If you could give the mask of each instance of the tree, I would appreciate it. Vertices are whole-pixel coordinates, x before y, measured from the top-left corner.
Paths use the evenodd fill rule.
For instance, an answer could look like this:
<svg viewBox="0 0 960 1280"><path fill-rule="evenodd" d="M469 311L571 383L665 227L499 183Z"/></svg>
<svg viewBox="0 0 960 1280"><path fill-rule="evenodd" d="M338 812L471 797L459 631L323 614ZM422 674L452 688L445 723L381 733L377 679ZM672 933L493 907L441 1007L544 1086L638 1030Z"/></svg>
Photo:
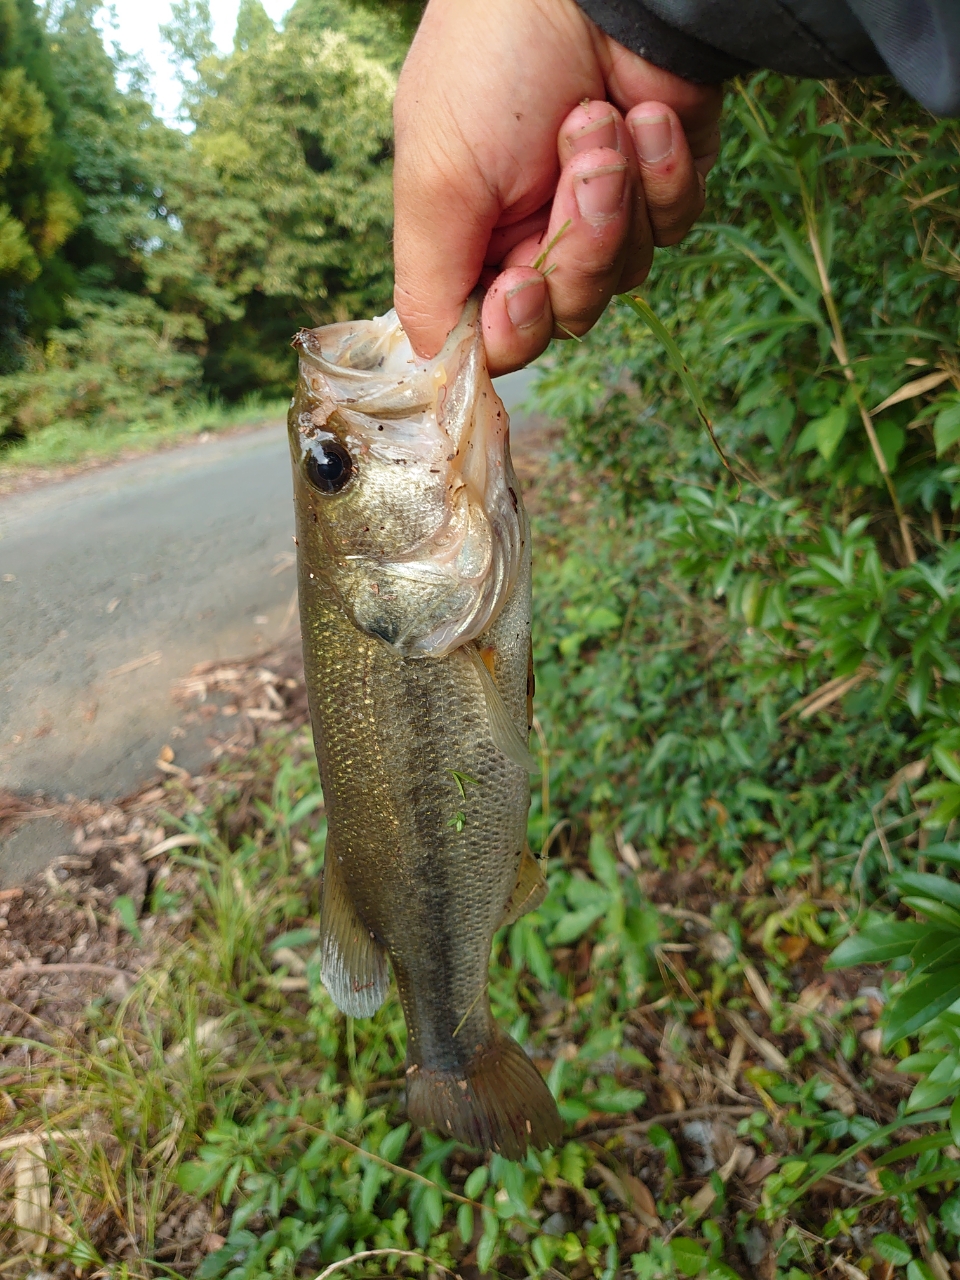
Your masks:
<svg viewBox="0 0 960 1280"><path fill-rule="evenodd" d="M185 30L176 39L180 49L194 48L197 91L187 99L196 130L189 141L193 162L179 208L187 237L198 245L218 287L244 306L244 315L213 330L206 368L207 378L231 396L260 385L286 389L291 379L290 335L298 327L363 314L388 305L391 291L391 104L396 80L388 64L400 38L346 5L313 0L295 6L282 33L275 30L257 0L245 0L240 13L234 50L226 59L204 54L197 9L185 4L180 11ZM323 25L335 19L345 30Z"/></svg>
<svg viewBox="0 0 960 1280"><path fill-rule="evenodd" d="M56 255L79 219L77 192L70 178L70 153L62 138L66 109L43 29L32 0L0 0L0 345L0 372L18 361L24 332L40 332L60 316L60 300L71 282L69 271Z"/></svg>

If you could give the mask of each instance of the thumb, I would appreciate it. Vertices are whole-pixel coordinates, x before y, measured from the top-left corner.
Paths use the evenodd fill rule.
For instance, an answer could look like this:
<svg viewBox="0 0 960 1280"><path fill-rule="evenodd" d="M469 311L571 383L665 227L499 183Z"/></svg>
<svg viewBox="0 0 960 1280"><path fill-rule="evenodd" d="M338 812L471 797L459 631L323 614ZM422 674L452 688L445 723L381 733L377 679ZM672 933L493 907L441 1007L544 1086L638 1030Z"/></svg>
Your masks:
<svg viewBox="0 0 960 1280"><path fill-rule="evenodd" d="M474 158L466 154L455 158L448 151L436 158L423 156L422 137L407 146L403 128L398 126L394 181L395 218L394 239L395 281L395 309L417 355L424 357L435 355L458 320L467 299L479 281L490 236L501 212L499 199L478 170Z"/></svg>

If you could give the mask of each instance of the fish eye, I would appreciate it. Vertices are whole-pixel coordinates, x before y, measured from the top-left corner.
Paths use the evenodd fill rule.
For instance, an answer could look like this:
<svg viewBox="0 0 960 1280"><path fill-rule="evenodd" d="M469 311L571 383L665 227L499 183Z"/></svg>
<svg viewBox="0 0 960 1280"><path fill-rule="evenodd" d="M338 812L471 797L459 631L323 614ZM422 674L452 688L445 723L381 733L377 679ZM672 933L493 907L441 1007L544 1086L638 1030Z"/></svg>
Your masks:
<svg viewBox="0 0 960 1280"><path fill-rule="evenodd" d="M308 447L303 463L306 476L314 488L325 494L334 494L342 491L351 478L354 470L353 461L348 451L337 441L325 440L313 443Z"/></svg>

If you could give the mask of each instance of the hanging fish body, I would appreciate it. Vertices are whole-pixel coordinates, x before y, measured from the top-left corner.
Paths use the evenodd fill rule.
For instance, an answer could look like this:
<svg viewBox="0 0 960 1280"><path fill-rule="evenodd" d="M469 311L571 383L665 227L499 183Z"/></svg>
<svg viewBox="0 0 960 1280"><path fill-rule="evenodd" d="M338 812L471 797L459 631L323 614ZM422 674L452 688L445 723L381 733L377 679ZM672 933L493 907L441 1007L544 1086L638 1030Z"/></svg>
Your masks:
<svg viewBox="0 0 960 1280"><path fill-rule="evenodd" d="M309 701L328 819L321 922L322 978L339 1009L354 1016L371 1015L387 997L390 957L407 1025L407 1103L411 1120L512 1158L560 1140L561 1124L553 1099L532 1062L492 1018L487 987L493 932L541 902L546 886L525 842L531 760L526 747L531 687L529 525L509 456L507 416L485 369L477 303L472 299L440 354L430 362L417 361L394 313L366 322L339 324L298 334L300 375L289 418L297 523L300 608Z"/></svg>

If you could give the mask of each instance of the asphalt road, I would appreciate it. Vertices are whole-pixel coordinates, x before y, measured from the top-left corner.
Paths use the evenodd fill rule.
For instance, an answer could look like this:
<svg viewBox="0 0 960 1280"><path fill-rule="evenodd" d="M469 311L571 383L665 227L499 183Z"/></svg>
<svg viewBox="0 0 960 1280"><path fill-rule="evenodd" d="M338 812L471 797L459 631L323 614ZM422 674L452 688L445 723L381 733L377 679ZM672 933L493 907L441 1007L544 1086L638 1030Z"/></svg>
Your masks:
<svg viewBox="0 0 960 1280"><path fill-rule="evenodd" d="M248 655L271 645L296 620L290 464L283 427L278 424L247 433L195 442L174 450L115 465L0 500L0 785L18 792L114 798L132 791L153 773L158 749L172 741L178 764L193 770L210 756L204 739L212 726L181 729L170 685L199 661ZM525 397L531 375L526 371L498 381L509 410ZM0 882L9 874L14 853L0 848Z"/></svg>

